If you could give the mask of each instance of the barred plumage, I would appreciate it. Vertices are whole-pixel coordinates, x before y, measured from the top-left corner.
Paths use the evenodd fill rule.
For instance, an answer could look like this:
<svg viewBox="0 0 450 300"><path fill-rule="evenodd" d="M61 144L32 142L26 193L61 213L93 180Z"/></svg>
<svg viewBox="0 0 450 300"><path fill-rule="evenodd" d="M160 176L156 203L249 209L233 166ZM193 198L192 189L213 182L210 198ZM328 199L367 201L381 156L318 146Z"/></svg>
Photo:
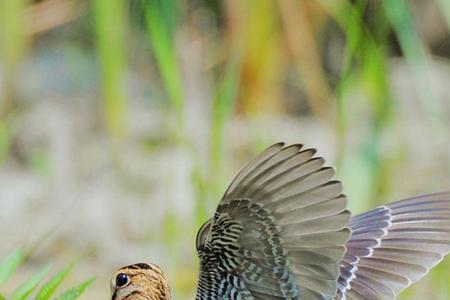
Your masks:
<svg viewBox="0 0 450 300"><path fill-rule="evenodd" d="M196 300L308 299L393 299L405 288L422 277L450 251L450 193L435 194L398 201L352 218L346 207L346 198L342 193L342 183L333 180L334 173L333 168L325 167L323 158L314 157L315 149L303 150L301 145L286 146L281 143L271 146L247 164L234 179L225 193L213 217L202 226L197 237L197 249L200 260L200 271ZM141 299L129 294L126 299ZM143 299L161 299L149 296Z"/></svg>

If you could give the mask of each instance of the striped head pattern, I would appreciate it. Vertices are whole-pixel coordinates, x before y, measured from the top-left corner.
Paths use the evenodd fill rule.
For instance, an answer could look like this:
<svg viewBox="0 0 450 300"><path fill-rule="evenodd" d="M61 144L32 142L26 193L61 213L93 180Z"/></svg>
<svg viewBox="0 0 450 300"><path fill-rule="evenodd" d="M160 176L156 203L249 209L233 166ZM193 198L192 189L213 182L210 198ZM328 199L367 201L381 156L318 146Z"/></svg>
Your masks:
<svg viewBox="0 0 450 300"><path fill-rule="evenodd" d="M159 267L153 264L139 263L121 268L116 272L111 280L111 284L112 300L166 300L170 299L170 291L164 274Z"/></svg>

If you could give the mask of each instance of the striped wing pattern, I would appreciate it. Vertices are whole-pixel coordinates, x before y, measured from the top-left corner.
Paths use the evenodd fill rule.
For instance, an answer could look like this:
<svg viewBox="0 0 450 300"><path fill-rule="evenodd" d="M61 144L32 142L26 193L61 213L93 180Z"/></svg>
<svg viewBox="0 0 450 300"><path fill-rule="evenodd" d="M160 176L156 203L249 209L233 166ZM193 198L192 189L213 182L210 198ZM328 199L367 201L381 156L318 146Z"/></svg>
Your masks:
<svg viewBox="0 0 450 300"><path fill-rule="evenodd" d="M324 159L315 157L315 150L309 149L303 150L301 145L294 145L286 147L280 143L270 147L245 166L232 182L222 199L213 218L202 227L197 237L197 248L200 259L200 274L196 299L331 299L336 295L339 272L339 264L345 252L345 245L350 235L349 224L350 214L346 209L346 198L341 194L342 186L340 182L331 180L334 175L333 169L324 166Z"/></svg>
<svg viewBox="0 0 450 300"><path fill-rule="evenodd" d="M333 180L334 170L324 166L324 159L315 156L315 149L303 149L301 145L286 146L281 143L271 146L247 164L234 179L225 193L214 215L200 230L197 237L197 249L200 260L200 272L196 300L300 299L304 300L331 299L371 300L394 299L403 290L424 275L450 251L450 193L445 193L416 197L389 204L351 218L346 208L346 199L340 182Z"/></svg>
<svg viewBox="0 0 450 300"><path fill-rule="evenodd" d="M389 205L380 207L352 218L350 226L353 234L347 244L347 251L340 265L341 275L339 279L337 299L395 299L398 294L412 283L420 279L450 251L450 193L444 193L418 197L395 202Z"/></svg>

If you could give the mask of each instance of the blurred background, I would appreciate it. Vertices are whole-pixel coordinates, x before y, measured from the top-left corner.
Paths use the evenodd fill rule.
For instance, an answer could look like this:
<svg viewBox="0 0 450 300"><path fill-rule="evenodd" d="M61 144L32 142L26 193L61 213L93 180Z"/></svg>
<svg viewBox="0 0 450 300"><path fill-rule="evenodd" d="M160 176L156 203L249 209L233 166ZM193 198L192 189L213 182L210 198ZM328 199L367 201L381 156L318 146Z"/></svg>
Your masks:
<svg viewBox="0 0 450 300"><path fill-rule="evenodd" d="M446 0L413 1L235 0L214 1L138 0L0 0L0 260L20 246L28 254L15 275L0 291L8 296L16 285L37 272L49 261L60 267L79 260L66 284L70 286L93 276L98 278L80 299L109 299L109 277L117 267L136 262L155 262L167 272L175 299L192 299L195 291L198 263L195 251L195 237L199 226L211 216L226 186L244 163L260 150L278 141L297 142L316 149L337 171L337 178L343 181L351 209L357 213L376 205L419 194L450 190L450 2ZM403 293L401 299L450 299L450 260L446 259L432 274Z"/></svg>

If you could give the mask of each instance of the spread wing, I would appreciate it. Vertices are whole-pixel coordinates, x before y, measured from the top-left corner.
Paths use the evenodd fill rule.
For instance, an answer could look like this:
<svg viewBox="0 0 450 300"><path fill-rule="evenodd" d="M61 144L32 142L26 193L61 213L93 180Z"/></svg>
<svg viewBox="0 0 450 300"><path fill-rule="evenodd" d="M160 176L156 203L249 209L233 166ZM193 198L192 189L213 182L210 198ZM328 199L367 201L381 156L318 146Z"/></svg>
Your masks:
<svg viewBox="0 0 450 300"><path fill-rule="evenodd" d="M341 264L341 274L339 282L337 299L394 299L398 294L412 283L420 279L450 251L450 192L413 198L395 202L389 205L380 207L352 218L351 222L352 236L347 245L347 251Z"/></svg>
<svg viewBox="0 0 450 300"><path fill-rule="evenodd" d="M342 186L340 182L331 180L334 175L333 169L324 166L324 159L315 157L315 150L311 149L302 150L301 145L294 145L286 147L282 143L271 146L245 166L232 182L222 199L213 218L208 221L200 230L197 239L197 246L201 266L196 299L332 299L336 294L339 271L339 263L345 252L345 244L351 234L348 228L350 214L346 209L346 198L341 194Z"/></svg>

